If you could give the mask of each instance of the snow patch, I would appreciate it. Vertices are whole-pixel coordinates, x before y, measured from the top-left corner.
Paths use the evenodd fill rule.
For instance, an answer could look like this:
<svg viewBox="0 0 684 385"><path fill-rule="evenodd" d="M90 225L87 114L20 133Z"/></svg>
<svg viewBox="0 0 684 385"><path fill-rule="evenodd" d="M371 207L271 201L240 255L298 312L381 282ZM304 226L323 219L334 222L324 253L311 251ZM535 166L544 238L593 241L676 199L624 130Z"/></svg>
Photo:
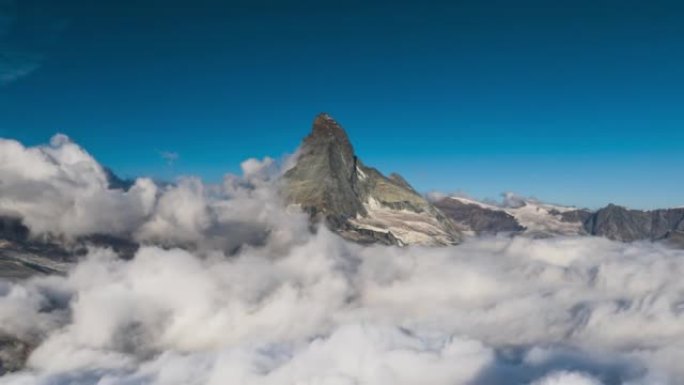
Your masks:
<svg viewBox="0 0 684 385"><path fill-rule="evenodd" d="M349 222L360 228L385 233L389 232L403 244L431 245L444 244L451 244L450 235L443 230L440 222L433 216L429 213L425 212L418 213L410 210L398 210L386 206L371 196L364 206L369 216L359 216Z"/></svg>

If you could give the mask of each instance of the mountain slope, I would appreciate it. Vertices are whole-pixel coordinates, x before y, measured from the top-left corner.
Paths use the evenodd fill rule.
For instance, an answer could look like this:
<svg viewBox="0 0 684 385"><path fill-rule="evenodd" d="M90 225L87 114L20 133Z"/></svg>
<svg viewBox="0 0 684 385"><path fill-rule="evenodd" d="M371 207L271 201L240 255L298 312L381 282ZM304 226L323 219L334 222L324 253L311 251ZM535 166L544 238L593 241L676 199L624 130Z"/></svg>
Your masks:
<svg viewBox="0 0 684 385"><path fill-rule="evenodd" d="M352 146L343 128L327 114L320 114L315 118L311 133L303 140L295 166L284 174L283 194L287 202L299 205L315 219L323 219L331 229L348 239L363 243L441 245L454 244L460 242L460 234L449 219L419 194L402 178L396 174L386 177L377 170L366 166L355 154Z"/></svg>

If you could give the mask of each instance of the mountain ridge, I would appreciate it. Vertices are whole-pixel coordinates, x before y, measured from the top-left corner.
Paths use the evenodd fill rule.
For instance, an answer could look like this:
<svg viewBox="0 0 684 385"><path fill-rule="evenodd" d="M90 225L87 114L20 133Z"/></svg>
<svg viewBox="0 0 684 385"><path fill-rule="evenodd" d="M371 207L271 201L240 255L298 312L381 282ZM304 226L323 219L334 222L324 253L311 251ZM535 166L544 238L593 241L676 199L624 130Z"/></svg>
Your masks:
<svg viewBox="0 0 684 385"><path fill-rule="evenodd" d="M613 204L595 210L579 209L572 207L546 204L533 200L522 200L522 206L513 208L489 204L472 199L455 196L437 198L432 202L457 223L469 228L474 234L488 234L507 233L540 236L569 235L598 236L620 242L668 240L678 246L684 246L680 240L684 235L684 208L675 208L648 210L636 210ZM528 221L536 222L537 226L531 229ZM495 219L505 214L507 218L499 220ZM526 211L527 217L521 215ZM481 223L487 222L486 226Z"/></svg>

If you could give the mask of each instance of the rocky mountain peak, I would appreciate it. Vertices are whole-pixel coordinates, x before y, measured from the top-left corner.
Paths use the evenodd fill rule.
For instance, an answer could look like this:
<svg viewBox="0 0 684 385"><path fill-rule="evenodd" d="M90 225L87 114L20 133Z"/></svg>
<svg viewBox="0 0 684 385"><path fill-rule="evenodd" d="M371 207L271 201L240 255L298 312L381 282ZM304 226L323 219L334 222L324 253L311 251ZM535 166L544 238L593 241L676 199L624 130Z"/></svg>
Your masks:
<svg viewBox="0 0 684 385"><path fill-rule="evenodd" d="M341 140L348 142L348 138L343 128L338 124L336 120L326 113L319 113L315 118L313 123L311 135L314 136L322 136L335 137Z"/></svg>
<svg viewBox="0 0 684 385"><path fill-rule="evenodd" d="M287 186L285 194L289 201L299 204L314 215L320 214L327 215L335 214L345 217L353 217L359 214L365 214L365 210L359 201L356 189L358 176L357 169L357 159L344 129L327 114L319 114L314 120L311 132L303 141L300 147L296 166L289 170L285 175Z"/></svg>
<svg viewBox="0 0 684 385"><path fill-rule="evenodd" d="M460 235L446 217L421 196L398 174L388 178L375 169L364 165L356 155L344 129L329 114L319 114L314 120L311 132L302 142L296 165L285 174L283 194L288 202L299 205L316 220L324 219L329 228L346 238L364 243L379 242L393 244L452 244L460 240Z"/></svg>
<svg viewBox="0 0 684 385"><path fill-rule="evenodd" d="M352 162L355 156L353 147L344 129L329 115L325 113L320 113L314 120L311 132L304 140L300 151L317 152L326 152L328 156L338 156L346 163Z"/></svg>

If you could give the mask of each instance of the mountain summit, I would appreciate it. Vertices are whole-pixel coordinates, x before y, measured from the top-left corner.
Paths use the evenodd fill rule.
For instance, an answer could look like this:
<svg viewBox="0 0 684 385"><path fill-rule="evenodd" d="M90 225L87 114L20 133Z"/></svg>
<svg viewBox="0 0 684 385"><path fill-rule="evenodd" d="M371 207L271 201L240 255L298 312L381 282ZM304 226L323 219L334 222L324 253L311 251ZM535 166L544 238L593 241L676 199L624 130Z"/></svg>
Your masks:
<svg viewBox="0 0 684 385"><path fill-rule="evenodd" d="M313 219L325 221L329 228L345 238L362 243L441 245L454 244L460 241L460 234L449 219L413 189L400 175L392 174L388 178L375 169L364 165L356 155L345 131L332 117L324 113L318 115L314 120L311 133L303 140L295 166L285 173L283 194L289 203L300 205Z"/></svg>

